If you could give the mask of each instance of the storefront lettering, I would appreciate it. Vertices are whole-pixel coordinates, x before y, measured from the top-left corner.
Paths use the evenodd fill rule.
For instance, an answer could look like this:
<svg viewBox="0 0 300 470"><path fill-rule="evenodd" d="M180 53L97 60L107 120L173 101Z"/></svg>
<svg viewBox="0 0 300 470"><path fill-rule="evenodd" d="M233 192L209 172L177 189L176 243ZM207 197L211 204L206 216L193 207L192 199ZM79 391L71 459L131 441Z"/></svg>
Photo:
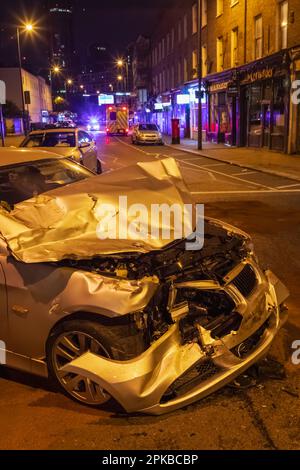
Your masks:
<svg viewBox="0 0 300 470"><path fill-rule="evenodd" d="M229 82L222 82L220 83L214 84L209 87L209 90L211 93L220 91L225 90L226 90L229 84Z"/></svg>
<svg viewBox="0 0 300 470"><path fill-rule="evenodd" d="M252 83L256 81L261 80L272 78L274 72L272 68L268 68L258 71L249 73L248 72L245 78L242 82L243 83Z"/></svg>

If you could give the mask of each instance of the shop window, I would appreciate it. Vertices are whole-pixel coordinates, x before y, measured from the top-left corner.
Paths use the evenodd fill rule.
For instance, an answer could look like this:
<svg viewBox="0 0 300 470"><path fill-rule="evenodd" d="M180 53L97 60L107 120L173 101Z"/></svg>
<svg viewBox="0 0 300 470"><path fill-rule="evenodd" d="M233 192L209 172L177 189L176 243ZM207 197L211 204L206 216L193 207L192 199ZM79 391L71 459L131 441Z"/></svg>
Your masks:
<svg viewBox="0 0 300 470"><path fill-rule="evenodd" d="M288 1L286 0L279 4L279 8L280 26L280 48L283 49L288 47Z"/></svg>
<svg viewBox="0 0 300 470"><path fill-rule="evenodd" d="M261 85L252 85L251 87L249 111L249 126L250 142L256 140L254 141L260 142L260 138L262 130L262 124L261 119L262 121L261 110Z"/></svg>
<svg viewBox="0 0 300 470"><path fill-rule="evenodd" d="M255 39L255 59L258 59L262 57L263 53L263 28L262 15L258 15L260 16L255 17L254 23Z"/></svg>
<svg viewBox="0 0 300 470"><path fill-rule="evenodd" d="M284 102L285 90L283 80L275 80L274 93L273 116L273 135L284 136L285 116L285 107Z"/></svg>

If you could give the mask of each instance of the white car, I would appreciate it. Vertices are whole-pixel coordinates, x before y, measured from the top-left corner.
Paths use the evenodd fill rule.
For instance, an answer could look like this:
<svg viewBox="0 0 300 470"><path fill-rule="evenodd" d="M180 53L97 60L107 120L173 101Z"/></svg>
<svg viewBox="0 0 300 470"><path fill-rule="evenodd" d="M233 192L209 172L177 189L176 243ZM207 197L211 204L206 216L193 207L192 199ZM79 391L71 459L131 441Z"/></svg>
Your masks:
<svg viewBox="0 0 300 470"><path fill-rule="evenodd" d="M51 151L62 156L70 158L86 167L90 170L98 174L102 173L102 168L100 159L98 158L96 145L89 133L81 129L74 128L58 128L56 129L37 130L31 132L23 141L20 145L20 147L33 148L40 148L44 150Z"/></svg>
<svg viewBox="0 0 300 470"><path fill-rule="evenodd" d="M163 145L162 135L158 126L155 124L144 123L146 124L139 124L134 127L132 135L132 144L156 144Z"/></svg>

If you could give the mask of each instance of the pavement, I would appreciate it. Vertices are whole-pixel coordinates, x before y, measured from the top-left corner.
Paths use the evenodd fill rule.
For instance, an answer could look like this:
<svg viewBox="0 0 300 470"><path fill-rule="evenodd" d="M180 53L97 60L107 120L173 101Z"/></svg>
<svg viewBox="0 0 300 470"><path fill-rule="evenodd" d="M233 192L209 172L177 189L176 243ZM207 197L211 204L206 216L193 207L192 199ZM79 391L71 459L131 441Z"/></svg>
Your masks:
<svg viewBox="0 0 300 470"><path fill-rule="evenodd" d="M300 340L300 292L299 283L300 261L300 183L295 179L243 168L196 154L191 154L178 147L132 146L129 138L108 138L102 134L96 134L99 153L105 172L123 168L141 161L150 161L168 156L176 159L181 168L185 180L196 202L204 203L206 216L216 217L243 229L252 236L261 265L272 269L288 287L291 293L288 300L289 314L288 321L275 340L268 356L269 372L264 361L247 376L251 378L246 388L228 386L200 401L178 411L159 417L125 414L112 403L98 409L89 408L76 403L52 389L47 381L25 374L0 367L0 449L87 449L91 450L152 449L158 450L195 449L227 450L232 449L262 449L266 450L289 449L300 449L300 365L295 365L291 362L293 341ZM272 365L278 363L281 374Z"/></svg>
<svg viewBox="0 0 300 470"><path fill-rule="evenodd" d="M165 136L166 145L170 145L174 148L184 150L192 154L201 155L219 161L241 166L241 167L264 172L275 175L286 177L290 177L296 180L300 181L300 155L289 155L278 152L263 149L232 147L221 144L216 144L208 142L203 142L203 150L199 151L195 140L187 139L182 139L180 145L172 145L170 136Z"/></svg>

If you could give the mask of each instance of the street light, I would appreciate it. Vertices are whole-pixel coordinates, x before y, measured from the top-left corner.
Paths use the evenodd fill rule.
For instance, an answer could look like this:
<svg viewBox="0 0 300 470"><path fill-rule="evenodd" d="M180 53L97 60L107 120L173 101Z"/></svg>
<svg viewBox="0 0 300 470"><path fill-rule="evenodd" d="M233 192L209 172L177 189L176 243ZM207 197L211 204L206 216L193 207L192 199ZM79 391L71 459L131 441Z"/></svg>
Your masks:
<svg viewBox="0 0 300 470"><path fill-rule="evenodd" d="M73 83L72 79L67 79L67 83L68 85L72 85Z"/></svg>
<svg viewBox="0 0 300 470"><path fill-rule="evenodd" d="M17 43L18 53L19 73L20 85L21 89L22 111L22 115L23 127L25 135L27 134L27 119L25 119L25 106L24 91L23 87L22 66L22 58L21 54L20 35L20 27L18 26L16 30L17 34ZM34 28L32 24L30 23L24 23L21 29L27 32L33 32Z"/></svg>
<svg viewBox="0 0 300 470"><path fill-rule="evenodd" d="M117 66L122 68L125 67L126 73L126 86L127 90L125 91L128 91L129 87L129 76L128 61L120 58L120 59L117 60Z"/></svg>

